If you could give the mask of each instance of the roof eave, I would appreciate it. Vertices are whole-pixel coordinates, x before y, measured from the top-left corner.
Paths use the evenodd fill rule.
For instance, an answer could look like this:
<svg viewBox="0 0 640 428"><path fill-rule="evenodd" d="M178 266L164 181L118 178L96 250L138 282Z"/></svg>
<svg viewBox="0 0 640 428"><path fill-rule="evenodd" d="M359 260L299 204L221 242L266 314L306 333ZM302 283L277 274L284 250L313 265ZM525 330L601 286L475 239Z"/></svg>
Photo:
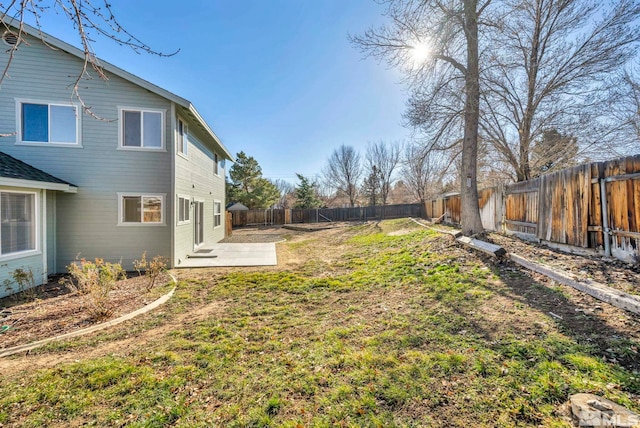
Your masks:
<svg viewBox="0 0 640 428"><path fill-rule="evenodd" d="M67 193L77 193L78 187L64 183L57 183L40 181L21 179L17 179L5 177L0 177L0 186L22 188L39 189L61 191Z"/></svg>
<svg viewBox="0 0 640 428"><path fill-rule="evenodd" d="M224 157L230 161L235 162L234 158L231 154L221 142L220 140L213 130L208 126L207 122L203 120L203 119L195 107L190 103L187 108L204 127L207 132L214 140L220 148L224 153Z"/></svg>

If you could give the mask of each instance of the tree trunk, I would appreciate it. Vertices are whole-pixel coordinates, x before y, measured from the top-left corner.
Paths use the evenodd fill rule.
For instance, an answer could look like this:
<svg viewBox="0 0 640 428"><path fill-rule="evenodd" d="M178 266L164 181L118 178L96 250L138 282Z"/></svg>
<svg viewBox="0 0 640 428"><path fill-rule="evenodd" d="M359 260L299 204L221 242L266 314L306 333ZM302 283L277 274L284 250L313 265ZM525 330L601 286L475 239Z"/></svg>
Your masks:
<svg viewBox="0 0 640 428"><path fill-rule="evenodd" d="M525 109L523 113L522 123L519 132L519 156L520 168L517 176L518 181L525 181L531 179L530 153L531 147L531 130L536 108L534 102L536 95L538 71L539 71L539 55L542 24L542 2L538 1L536 5L535 25L533 34L531 40L531 52L529 53L527 74L528 76L527 101Z"/></svg>
<svg viewBox="0 0 640 428"><path fill-rule="evenodd" d="M477 182L478 134L480 93L479 82L479 64L477 0L466 0L464 5L465 23L465 31L467 43L467 66L465 80L466 97L465 104L465 122L462 155L461 200L461 224L463 234L468 236L483 232L483 228L479 208Z"/></svg>

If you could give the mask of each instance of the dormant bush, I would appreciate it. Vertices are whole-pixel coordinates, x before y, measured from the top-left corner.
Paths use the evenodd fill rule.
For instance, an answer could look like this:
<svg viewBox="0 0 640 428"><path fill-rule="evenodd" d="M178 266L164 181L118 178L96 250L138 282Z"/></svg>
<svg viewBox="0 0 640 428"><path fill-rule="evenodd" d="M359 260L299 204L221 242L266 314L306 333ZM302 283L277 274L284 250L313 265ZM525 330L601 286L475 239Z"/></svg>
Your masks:
<svg viewBox="0 0 640 428"><path fill-rule="evenodd" d="M125 278L126 274L120 263L112 263L106 262L100 258L89 261L83 258L74 262L67 266L70 277L66 281L66 285L73 291L83 296L88 310L92 317L99 319L107 318L113 314L114 310L109 293L118 281Z"/></svg>
<svg viewBox="0 0 640 428"><path fill-rule="evenodd" d="M165 273L167 269L167 259L159 255L155 256L150 262L146 258L146 250L140 260L134 260L134 267L139 275L145 275L147 279L146 288L147 292L151 290L154 286L159 277Z"/></svg>

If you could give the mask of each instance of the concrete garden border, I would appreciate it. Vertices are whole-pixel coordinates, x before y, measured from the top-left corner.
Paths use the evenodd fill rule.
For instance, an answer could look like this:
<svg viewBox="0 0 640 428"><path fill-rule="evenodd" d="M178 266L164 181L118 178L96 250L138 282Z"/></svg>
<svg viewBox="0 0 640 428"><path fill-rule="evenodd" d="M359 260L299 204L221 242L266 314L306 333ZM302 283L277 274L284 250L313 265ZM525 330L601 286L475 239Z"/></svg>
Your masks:
<svg viewBox="0 0 640 428"><path fill-rule="evenodd" d="M525 268L540 274L544 275L553 280L564 285L571 287L618 308L626 310L635 314L640 314L640 298L600 283L587 279L575 279L567 273L539 263L530 260L516 254L503 252L502 254L509 258L511 261ZM461 241L456 232L434 228L411 218L412 221L421 226L442 233L453 235L457 241L467 245L467 242ZM474 248L484 252L483 248Z"/></svg>
<svg viewBox="0 0 640 428"><path fill-rule="evenodd" d="M9 356L40 347L52 342L56 341L80 336L105 329L136 317L152 310L167 302L171 298L177 288L175 286L173 289L153 302L132 312L106 322L75 331L25 344L3 349L0 349L0 358ZM174 284L177 280L172 277Z"/></svg>

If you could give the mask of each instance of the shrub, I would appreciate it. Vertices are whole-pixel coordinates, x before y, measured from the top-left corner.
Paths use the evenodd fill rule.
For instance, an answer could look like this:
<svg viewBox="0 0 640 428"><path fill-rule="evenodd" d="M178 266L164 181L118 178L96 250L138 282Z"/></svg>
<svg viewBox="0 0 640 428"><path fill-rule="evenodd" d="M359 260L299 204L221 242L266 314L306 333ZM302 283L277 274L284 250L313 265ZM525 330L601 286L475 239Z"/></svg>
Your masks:
<svg viewBox="0 0 640 428"><path fill-rule="evenodd" d="M67 266L70 276L66 281L66 285L73 291L84 297L87 308L92 317L99 319L107 318L113 314L114 310L111 303L109 294L116 282L126 277L125 272L120 263L110 263L98 258L93 261L88 261L83 258L74 262Z"/></svg>
<svg viewBox="0 0 640 428"><path fill-rule="evenodd" d="M147 278L146 291L150 291L154 286L159 277L165 273L167 269L167 259L159 255L155 256L151 261L147 261L146 256L146 250L140 260L134 260L134 267L140 276L144 274Z"/></svg>
<svg viewBox="0 0 640 428"><path fill-rule="evenodd" d="M31 268L26 269L18 268L10 273L10 274L14 281L7 279L2 282L8 292L12 291L24 298L28 300L33 300L36 296L36 287L34 277ZM13 283L17 284L17 290L13 287Z"/></svg>

